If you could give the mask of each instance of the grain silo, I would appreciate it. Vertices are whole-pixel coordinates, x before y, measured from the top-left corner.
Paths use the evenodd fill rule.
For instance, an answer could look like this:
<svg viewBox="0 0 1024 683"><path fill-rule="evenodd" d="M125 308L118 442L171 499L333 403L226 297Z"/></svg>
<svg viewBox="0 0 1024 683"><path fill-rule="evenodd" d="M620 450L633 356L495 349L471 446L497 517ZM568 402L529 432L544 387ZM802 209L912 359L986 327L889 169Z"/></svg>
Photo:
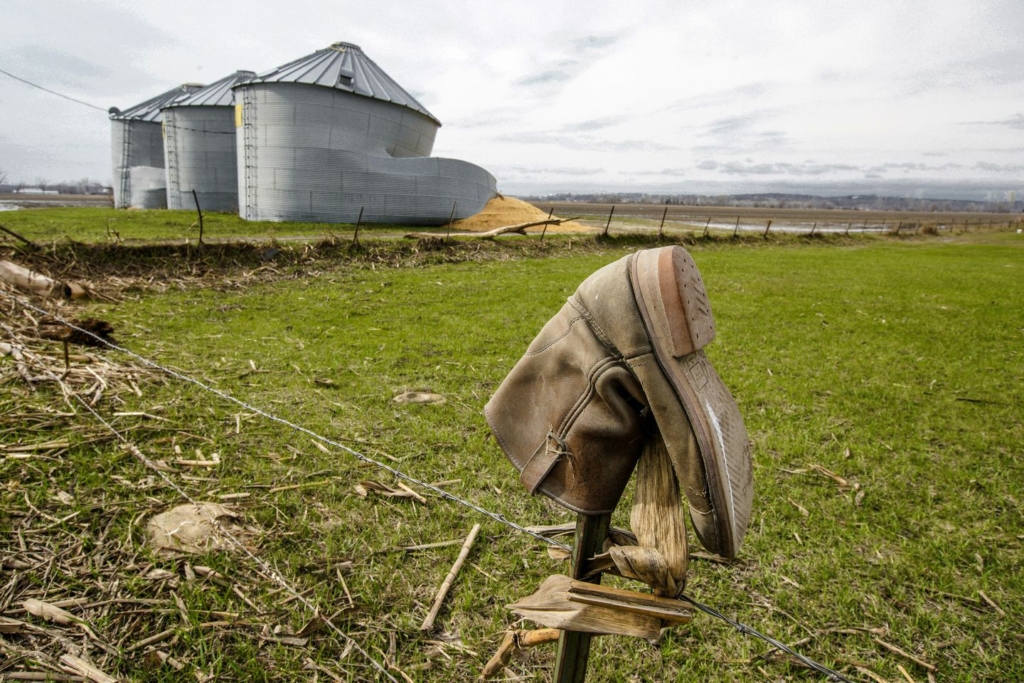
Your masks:
<svg viewBox="0 0 1024 683"><path fill-rule="evenodd" d="M239 206L234 104L232 86L256 76L252 71L239 71L188 95L174 100L162 109L167 182L167 206L171 209L196 209L194 190L202 210L238 212Z"/></svg>
<svg viewBox="0 0 1024 683"><path fill-rule="evenodd" d="M166 178L160 109L176 99L200 89L201 85L185 84L123 111L113 108L109 111L112 127L113 192L115 208L166 208Z"/></svg>
<svg viewBox="0 0 1024 683"><path fill-rule="evenodd" d="M240 215L249 220L340 222L355 222L362 211L362 221L430 225L447 222L454 206L456 219L476 214L496 192L495 178L482 168L463 161L429 157L440 122L355 45L340 42L235 86L236 113Z"/></svg>

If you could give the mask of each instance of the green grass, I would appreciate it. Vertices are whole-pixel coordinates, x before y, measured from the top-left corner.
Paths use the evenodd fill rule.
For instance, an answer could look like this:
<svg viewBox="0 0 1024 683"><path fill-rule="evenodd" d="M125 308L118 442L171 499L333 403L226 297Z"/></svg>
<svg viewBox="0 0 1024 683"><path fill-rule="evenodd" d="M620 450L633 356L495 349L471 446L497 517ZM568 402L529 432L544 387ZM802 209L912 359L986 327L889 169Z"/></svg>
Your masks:
<svg viewBox="0 0 1024 683"><path fill-rule="evenodd" d="M181 241L188 239L195 243L200 234L195 211L173 210L119 210L111 208L86 207L82 208L60 208L28 209L2 213L0 224L30 240L40 243L69 240L86 243L160 241ZM330 235L351 237L354 230L354 224L334 224L320 223L244 221L236 213L204 213L203 239L214 240L225 238L259 238L264 239L303 236L321 237ZM362 224L359 233L408 231L398 226L379 224Z"/></svg>
<svg viewBox="0 0 1024 683"><path fill-rule="evenodd" d="M1019 680L1024 678L1024 482L1022 467L1024 376L1024 237L1004 234L957 239L841 241L838 245L802 239L748 249L752 241L692 248L709 290L719 330L708 354L738 400L754 445L756 505L740 563L729 567L694 560L687 589L692 596L788 643L810 638L797 649L862 681L857 665L899 681L898 663L923 682L926 671L850 628L885 629L882 639L937 665L939 681ZM556 240L546 253L493 246L480 260L395 267L390 262L315 259L283 268L280 280L241 287L214 279L175 280L166 292L139 286L117 303L76 304L69 313L107 318L127 347L428 481L459 480L445 488L526 525L570 521L568 512L524 492L483 422L481 407L542 325L587 274L632 250L613 241L581 251ZM503 606L533 591L544 577L562 570L536 541L430 495L429 504L354 495L360 479L392 480L341 452L323 453L302 435L252 416L189 385L169 380L100 403L101 413L145 411L169 422L123 417L116 421L151 458L171 460L175 447L221 453L220 468L170 475L196 499L240 492L252 494L238 506L257 533L254 548L330 615L349 603L333 566L345 558L355 562L343 579L357 606L335 620L380 659L388 655L415 680L460 681L473 679L515 618ZM58 520L76 510L81 514L54 527L85 541L90 568L83 574L23 570L15 586L38 586L51 599L100 595L114 575L127 594L165 600L171 609L144 617L133 634L99 631L107 640L131 642L170 627L178 631L163 647L186 667L146 669L135 655L109 660L109 671L133 680L196 680L195 668L224 680L310 680L306 656L350 681L370 678L365 661L325 630L302 649L259 639L263 625L297 630L310 618L241 556L219 553L189 560L231 576L262 612L254 612L226 587L184 579L177 590L190 618L183 622L168 591L140 578L150 564L183 574L182 561L160 558L144 547L140 516L180 501L169 487L148 484L148 471L113 444L83 444L56 460L0 460L0 508L26 510L24 499ZM690 625L674 629L657 645L609 636L594 641L589 681L819 680L781 661L752 660L767 647L701 614ZM396 546L462 538L477 521L484 528L438 619L439 637L417 629L459 547L408 553L384 552ZM81 408L77 417L53 417L51 427L4 423L3 439L73 438L91 421ZM553 647L517 657L508 671L527 680L549 680ZM18 528L53 524L31 516L0 516L0 551L19 554ZM52 412L68 410L50 390L30 395L10 379L8 408L17 400ZM130 569L103 565L103 530L136 553ZM441 406L398 406L390 399L406 389L430 389L448 400ZM211 631L202 610L237 612L253 625ZM857 488L843 489L808 466L826 467ZM977 601L979 589L999 604L1006 617ZM270 494L269 487L306 482L317 485ZM61 490L79 501L68 508L55 500ZM625 526L629 502L624 500L615 523ZM52 530L54 550L69 542Z"/></svg>

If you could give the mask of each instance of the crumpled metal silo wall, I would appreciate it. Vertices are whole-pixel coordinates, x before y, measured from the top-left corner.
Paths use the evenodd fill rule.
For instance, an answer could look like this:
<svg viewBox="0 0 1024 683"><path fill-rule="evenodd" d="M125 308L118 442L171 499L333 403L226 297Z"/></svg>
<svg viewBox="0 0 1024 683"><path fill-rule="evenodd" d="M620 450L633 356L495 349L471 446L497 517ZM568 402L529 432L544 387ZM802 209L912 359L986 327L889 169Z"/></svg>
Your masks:
<svg viewBox="0 0 1024 683"><path fill-rule="evenodd" d="M447 222L454 206L456 220L478 213L496 192L496 179L484 169L464 161L429 157L439 125L435 120L411 108L337 89L297 83L249 83L236 87L236 102L242 105L237 141L240 215L247 220L337 222L355 222L361 212L363 222L439 225Z"/></svg>
<svg viewBox="0 0 1024 683"><path fill-rule="evenodd" d="M135 208L154 209L166 207L166 184L163 142L160 123L137 120L116 120L112 122L113 187L115 208Z"/></svg>
<svg viewBox="0 0 1024 683"><path fill-rule="evenodd" d="M205 211L239 211L234 111L232 107L202 106L171 107L164 110L164 139L167 173L166 195L168 209L196 209L192 190L196 191L200 207Z"/></svg>

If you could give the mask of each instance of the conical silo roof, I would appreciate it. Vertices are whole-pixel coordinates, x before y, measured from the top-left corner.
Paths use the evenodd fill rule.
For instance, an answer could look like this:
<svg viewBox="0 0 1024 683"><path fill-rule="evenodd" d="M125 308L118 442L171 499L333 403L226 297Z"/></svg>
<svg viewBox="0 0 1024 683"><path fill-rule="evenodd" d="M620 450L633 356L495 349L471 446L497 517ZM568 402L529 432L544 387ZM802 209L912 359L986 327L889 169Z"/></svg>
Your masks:
<svg viewBox="0 0 1024 683"><path fill-rule="evenodd" d="M234 103L232 90L233 86L250 80L256 76L255 72L249 71L238 71L230 75L182 97L173 100L162 106L166 108L172 106L176 107L189 106L230 106Z"/></svg>
<svg viewBox="0 0 1024 683"><path fill-rule="evenodd" d="M160 122L162 119L160 111L162 107L166 107L177 99L204 88L201 84L184 84L125 110L121 111L116 108L110 108L109 113L111 120L137 120L149 122Z"/></svg>
<svg viewBox="0 0 1024 683"><path fill-rule="evenodd" d="M440 125L440 121L387 74L356 45L343 42L337 42L328 47L261 74L252 79L249 83L295 83L321 86L340 90L400 105L421 113Z"/></svg>

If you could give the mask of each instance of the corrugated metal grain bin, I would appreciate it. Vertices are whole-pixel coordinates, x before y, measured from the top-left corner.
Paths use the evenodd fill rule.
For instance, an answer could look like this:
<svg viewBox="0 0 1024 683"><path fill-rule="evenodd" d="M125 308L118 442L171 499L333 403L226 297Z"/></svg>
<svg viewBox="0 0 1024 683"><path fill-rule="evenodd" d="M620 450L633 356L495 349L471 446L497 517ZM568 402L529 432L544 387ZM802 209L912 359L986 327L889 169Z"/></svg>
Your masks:
<svg viewBox="0 0 1024 683"><path fill-rule="evenodd" d="M440 122L353 44L337 43L235 86L240 215L248 220L339 222L355 222L362 209L364 222L436 225L446 222L457 202L456 219L478 213L497 190L494 177L483 169L463 161L429 157Z"/></svg>
<svg viewBox="0 0 1024 683"><path fill-rule="evenodd" d="M193 189L203 210L237 212L239 208L234 104L232 87L255 76L255 72L239 71L177 100L162 108L167 182L167 206L171 209L196 209Z"/></svg>
<svg viewBox="0 0 1024 683"><path fill-rule="evenodd" d="M200 84L185 84L123 111L113 108L109 112L112 125L112 137L113 187L115 208L166 208L166 175L161 124L162 118L160 109L177 99L201 88Z"/></svg>

